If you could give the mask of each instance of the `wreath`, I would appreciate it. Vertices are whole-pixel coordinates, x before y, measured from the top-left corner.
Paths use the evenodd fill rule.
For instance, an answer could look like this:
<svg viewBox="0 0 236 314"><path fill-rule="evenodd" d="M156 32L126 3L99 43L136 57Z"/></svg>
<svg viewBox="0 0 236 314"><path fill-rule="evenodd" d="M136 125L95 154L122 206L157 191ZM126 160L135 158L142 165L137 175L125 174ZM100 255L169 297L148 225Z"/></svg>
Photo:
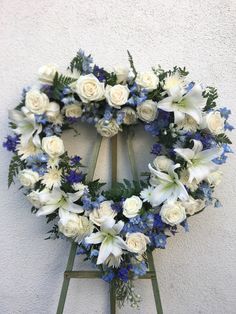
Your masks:
<svg viewBox="0 0 236 314"><path fill-rule="evenodd" d="M61 74L55 65L42 66L38 73L39 82L31 88L24 89L20 103L15 109L9 111L10 127L14 134L7 136L3 146L14 154L9 167L8 185L11 185L17 176L32 206L31 212L39 216L46 216L47 222L56 221L49 234L49 238L65 238L78 243L79 249L78 253L83 254L102 271L104 281L116 281L116 296L122 304L126 300L130 301L132 306L136 306L140 299L132 287L132 279L146 274L148 268L147 253L157 248L165 249L168 237L175 234L181 226L187 231L188 227L187 221L189 217L199 213L208 205L213 203L215 207L221 206L220 201L213 196L214 187L221 182L222 172L218 167L227 160L227 154L231 152L230 141L225 131L234 129L227 121L231 112L226 107L220 108L216 107L217 92L215 88L191 81L185 68L175 67L167 72L159 66L146 72L140 72L136 70L131 54L128 51L130 67L114 67L111 72L94 64L91 56L80 50L70 63L66 74ZM127 135L129 152L134 181L125 180L121 183L113 183L111 189L105 190L100 180L92 180L100 143L102 137L115 137L120 131ZM98 136L90 166L87 174L79 156L70 156L65 149L61 134L81 121L95 126ZM142 174L142 181L138 177L132 152L132 138L137 124L142 124L144 128L156 141L150 150L154 157L148 164L147 172Z"/></svg>

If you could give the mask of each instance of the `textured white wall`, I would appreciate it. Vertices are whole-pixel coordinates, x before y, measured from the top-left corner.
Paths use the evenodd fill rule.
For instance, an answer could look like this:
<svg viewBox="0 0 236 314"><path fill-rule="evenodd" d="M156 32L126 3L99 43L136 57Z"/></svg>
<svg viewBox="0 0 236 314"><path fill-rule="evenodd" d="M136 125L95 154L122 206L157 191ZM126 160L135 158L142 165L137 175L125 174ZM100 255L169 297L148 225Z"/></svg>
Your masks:
<svg viewBox="0 0 236 314"><path fill-rule="evenodd" d="M22 87L31 84L40 65L52 62L65 68L79 47L94 54L97 63L106 66L117 63L127 64L126 48L132 52L138 68L143 69L153 65L160 64L167 68L176 65L185 65L190 71L193 78L217 86L220 94L219 102L230 107L233 111L232 123L236 124L236 75L236 42L235 38L236 4L234 0L200 0L196 1L156 0L110 0L96 1L89 0L57 1L1 0L0 33L0 77L1 81L0 96L0 136L1 142L7 131L7 109L17 105ZM155 259L165 314L227 314L235 313L236 303L235 296L236 284L235 271L236 253L235 249L236 185L235 157L233 155L225 168L225 179L216 194L225 206L219 209L209 208L204 212L190 220L190 234L180 233L169 240L167 249L156 253ZM48 229L43 218L39 219L30 214L29 205L17 186L7 189L7 171L10 155L1 148L0 207L0 243L1 247L0 270L0 314L34 314L55 313L62 281L62 276L66 263L69 244L62 241L44 241L45 233ZM109 313L108 286L101 281L79 281L73 280L70 288L65 314ZM148 281L137 281L137 287L143 298L141 309L132 313L155 314L151 285ZM80 139L75 139L77 148L68 140L68 149L84 156L88 156L87 129L82 127ZM146 144L143 133L139 132L140 136L138 140L140 167L144 170L149 148ZM105 162L100 159L97 175L106 178L105 169L110 158L106 157ZM124 157L122 151L119 156L121 169L124 169ZM103 147L103 156L107 155L109 147L106 143ZM118 313L130 313L131 309L127 307ZM77 266L81 265L81 261L76 261ZM236 144L235 132L232 136ZM92 137L95 133L89 129Z"/></svg>

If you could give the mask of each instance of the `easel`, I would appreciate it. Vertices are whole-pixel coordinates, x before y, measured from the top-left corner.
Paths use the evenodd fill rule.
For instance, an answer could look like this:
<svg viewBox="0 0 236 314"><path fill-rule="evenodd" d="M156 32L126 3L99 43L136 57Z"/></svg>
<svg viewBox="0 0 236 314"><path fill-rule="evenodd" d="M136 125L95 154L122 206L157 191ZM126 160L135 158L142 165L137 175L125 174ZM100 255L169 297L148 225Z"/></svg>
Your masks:
<svg viewBox="0 0 236 314"><path fill-rule="evenodd" d="M100 278L102 274L98 271L73 271L74 260L76 255L77 247L77 243L72 242L66 269L64 273L64 278L57 310L56 314L63 314L64 307L65 303L70 280L72 278L78 278L76 279L85 278L87 279ZM157 278L155 270L154 262L152 253L148 251L147 255L149 267L149 271L143 276L138 279L150 279L152 283L153 292L154 296L157 314L163 314ZM90 163L87 176L87 181L91 181L93 178L101 145L102 137L98 135L93 151L91 163ZM131 132L127 132L127 146L133 179L139 183L139 180L135 161L133 148L132 141L133 135ZM112 183L114 184L117 180L117 135L112 138ZM114 282L110 282L110 314L116 314L116 304L115 289Z"/></svg>

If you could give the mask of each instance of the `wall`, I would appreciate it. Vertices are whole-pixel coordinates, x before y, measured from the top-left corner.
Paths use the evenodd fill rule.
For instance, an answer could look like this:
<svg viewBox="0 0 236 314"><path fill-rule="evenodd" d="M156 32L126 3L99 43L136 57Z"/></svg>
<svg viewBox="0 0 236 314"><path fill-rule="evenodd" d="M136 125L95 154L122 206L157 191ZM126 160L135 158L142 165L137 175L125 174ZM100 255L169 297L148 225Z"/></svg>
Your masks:
<svg viewBox="0 0 236 314"><path fill-rule="evenodd" d="M64 69L79 47L93 54L99 65L127 64L126 48L132 52L138 69L143 69L159 64L166 68L176 65L186 66L190 71L192 78L217 86L220 94L219 103L233 109L232 123L236 124L236 79L235 72L236 58L235 22L236 5L233 0L164 1L98 0L57 1L1 0L0 32L0 77L1 81L0 96L0 140L7 134L7 110L14 107L19 100L22 87L30 85L36 77L37 69L43 64L52 62ZM216 194L222 201L224 207L219 209L209 208L199 215L190 220L190 233L181 232L169 240L167 249L155 253L155 262L165 314L234 314L236 305L235 294L236 285L235 276L236 253L235 248L235 231L236 205L235 180L236 174L235 159L233 155L225 168L225 176L221 187L217 189ZM0 235L1 239L0 278L0 314L48 314L55 313L62 281L62 276L66 263L69 247L66 241L43 241L48 228L43 218L37 218L30 214L29 205L17 186L7 189L7 167L11 156L1 148L0 194L1 204ZM109 313L108 286L101 281L75 281L71 283L65 314ZM81 126L81 138L71 139L69 134L64 135L68 138L67 147L70 152L77 152L86 158L92 145L87 134L94 136L94 131ZM155 312L151 286L148 281L137 281L137 289L143 297L141 309L132 313L151 314ZM140 169L145 170L145 161L148 157L148 148L143 134L140 130L138 134L137 157L140 162ZM99 160L99 168L96 175L105 178L109 173L108 142L103 147L103 160ZM120 176L126 176L125 156L121 150L119 156L120 166L123 170ZM128 307L117 313L131 313ZM236 144L235 131L231 136ZM76 266L81 266L82 261L76 261Z"/></svg>

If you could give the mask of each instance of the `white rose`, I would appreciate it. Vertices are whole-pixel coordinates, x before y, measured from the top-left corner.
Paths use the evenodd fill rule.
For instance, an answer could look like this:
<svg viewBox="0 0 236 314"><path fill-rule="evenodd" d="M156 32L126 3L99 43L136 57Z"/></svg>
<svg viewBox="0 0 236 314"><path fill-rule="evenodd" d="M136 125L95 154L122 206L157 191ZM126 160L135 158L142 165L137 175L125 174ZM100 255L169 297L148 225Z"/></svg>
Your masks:
<svg viewBox="0 0 236 314"><path fill-rule="evenodd" d="M138 232L134 233L128 233L126 237L126 243L128 247L131 252L139 254L143 254L146 250L147 248L147 244L150 243L150 239L142 233Z"/></svg>
<svg viewBox="0 0 236 314"><path fill-rule="evenodd" d="M113 86L107 85L106 87L105 96L107 101L110 106L115 108L118 109L123 105L127 103L128 98L129 94L129 90L127 86L121 85L120 84Z"/></svg>
<svg viewBox="0 0 236 314"><path fill-rule="evenodd" d="M224 123L225 121L223 117L222 119L220 112L218 111L211 111L213 112L209 112L206 116L206 121L207 127L213 134L217 134L216 135L221 133L224 132Z"/></svg>
<svg viewBox="0 0 236 314"><path fill-rule="evenodd" d="M74 213L71 213L67 211L63 210L60 209L59 212L60 220L58 224L59 228L59 231L65 235L65 236L73 238L80 243L86 236L89 236L92 232L94 228L93 224L89 221L87 217L81 216Z"/></svg>
<svg viewBox="0 0 236 314"><path fill-rule="evenodd" d="M215 171L209 174L207 178L208 183L212 186L216 186L220 184L222 179L223 173L221 170L216 170L218 171Z"/></svg>
<svg viewBox="0 0 236 314"><path fill-rule="evenodd" d="M162 221L169 225L173 226L179 224L186 219L186 214L184 206L179 202L177 201L175 202L168 202L163 205L160 211L160 214Z"/></svg>
<svg viewBox="0 0 236 314"><path fill-rule="evenodd" d="M141 120L146 122L150 122L155 120L157 115L157 103L151 100L146 100L146 101L137 106L137 110L138 116Z"/></svg>
<svg viewBox="0 0 236 314"><path fill-rule="evenodd" d="M82 113L82 108L80 104L70 104L72 105L68 105L64 107L65 112L65 116L68 117L77 118L81 117Z"/></svg>
<svg viewBox="0 0 236 314"><path fill-rule="evenodd" d="M105 221L108 217L113 218L117 215L117 212L113 210L111 206L113 202L111 201L105 201L101 203L98 209L94 209L89 215L90 220L95 224L99 226Z"/></svg>
<svg viewBox="0 0 236 314"><path fill-rule="evenodd" d="M43 205L42 204L40 200L40 192L38 191L32 191L31 193L27 195L27 198L35 208L39 208Z"/></svg>
<svg viewBox="0 0 236 314"><path fill-rule="evenodd" d="M37 172L33 171L30 169L25 169L21 171L20 170L19 177L18 175L21 184L26 187L29 188L33 188L35 184L35 183L39 181L39 174Z"/></svg>
<svg viewBox="0 0 236 314"><path fill-rule="evenodd" d="M60 113L60 107L58 103L54 102L50 102L47 108L46 113L46 114L48 118L49 122L55 122L58 117Z"/></svg>
<svg viewBox="0 0 236 314"><path fill-rule="evenodd" d="M149 91L151 91L157 88L159 81L159 79L155 73L151 71L148 72L138 73L136 80L136 83L140 86L144 88Z"/></svg>
<svg viewBox="0 0 236 314"><path fill-rule="evenodd" d="M25 105L28 110L35 114L42 115L40 114L44 114L47 109L49 104L49 100L46 94L43 93L38 90L33 89L26 93L25 101Z"/></svg>
<svg viewBox="0 0 236 314"><path fill-rule="evenodd" d="M80 97L83 102L86 103L94 101L98 101L104 99L105 97L104 83L101 83L93 74L90 74L86 75L81 75L77 81L75 85L75 90L76 92Z"/></svg>
<svg viewBox="0 0 236 314"><path fill-rule="evenodd" d="M115 66L114 69L114 73L116 74L117 78L117 82L118 84L127 81L129 72L129 68L121 66Z"/></svg>
<svg viewBox="0 0 236 314"><path fill-rule="evenodd" d="M124 114L124 116L123 123L127 125L129 125L136 124L137 122L137 114L135 110L129 107L124 107L126 108L122 108L120 112Z"/></svg>
<svg viewBox="0 0 236 314"><path fill-rule="evenodd" d="M45 83L52 83L55 76L56 72L58 72L57 66L52 64L48 64L40 67L38 71L39 80Z"/></svg>
<svg viewBox="0 0 236 314"><path fill-rule="evenodd" d="M142 207L142 200L137 196L134 195L129 198L126 199L123 204L123 215L128 218L131 218L137 216L140 211L140 210Z"/></svg>
<svg viewBox="0 0 236 314"><path fill-rule="evenodd" d="M54 135L53 136L45 137L42 140L42 148L51 158L55 158L58 157L64 153L64 145L62 140L58 137Z"/></svg>
<svg viewBox="0 0 236 314"><path fill-rule="evenodd" d="M110 119L112 120L108 121L104 119L100 119L97 123L96 126L97 132L101 135L105 137L111 137L115 135L121 130L115 119Z"/></svg>
<svg viewBox="0 0 236 314"><path fill-rule="evenodd" d="M186 214L193 215L198 212L202 210L205 206L205 201L200 199L195 199L191 197L190 196L189 200L182 202L183 207L184 206L186 213Z"/></svg>
<svg viewBox="0 0 236 314"><path fill-rule="evenodd" d="M153 163L156 169L160 169L162 171L168 172L169 167L175 163L170 159L163 155L160 156L158 156L154 159Z"/></svg>

